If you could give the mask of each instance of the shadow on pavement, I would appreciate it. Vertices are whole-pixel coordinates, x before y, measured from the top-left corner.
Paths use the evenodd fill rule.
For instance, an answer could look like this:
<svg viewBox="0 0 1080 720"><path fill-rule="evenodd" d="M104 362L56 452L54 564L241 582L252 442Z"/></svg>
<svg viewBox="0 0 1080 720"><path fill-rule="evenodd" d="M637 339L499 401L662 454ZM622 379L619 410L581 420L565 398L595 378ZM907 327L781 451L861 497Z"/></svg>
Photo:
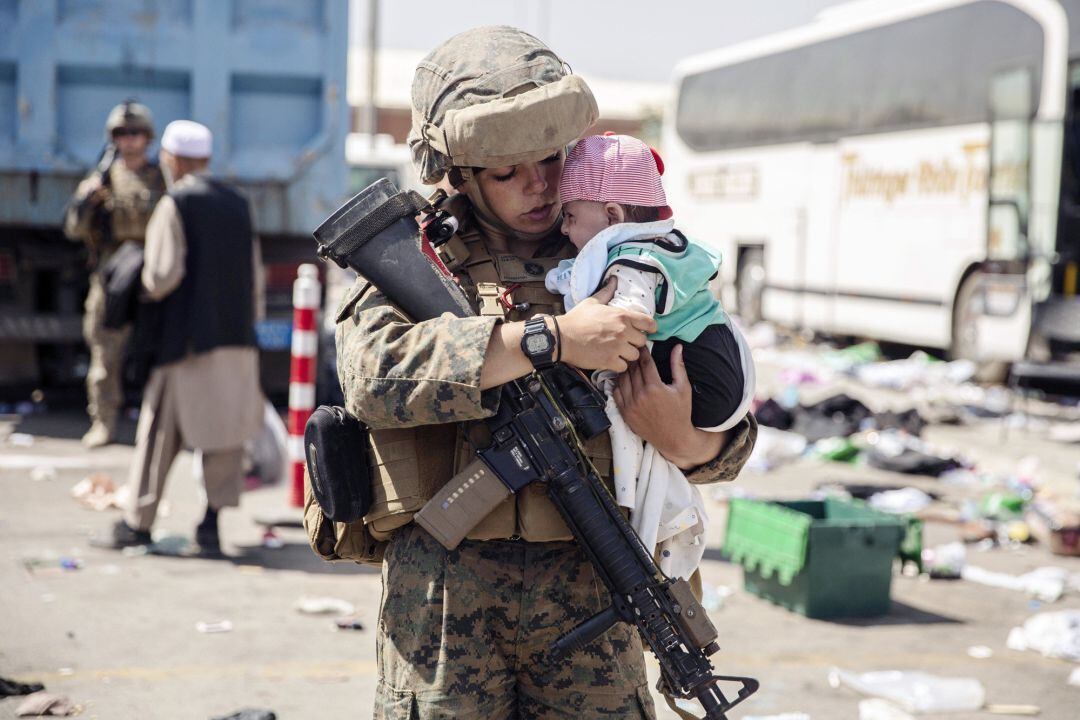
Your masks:
<svg viewBox="0 0 1080 720"><path fill-rule="evenodd" d="M874 617L850 618L838 618L826 620L836 624L860 627L899 625L960 624L964 624L963 620L927 611L893 600L890 612L886 615Z"/></svg>
<svg viewBox="0 0 1080 720"><path fill-rule="evenodd" d="M79 440L89 428L90 422L85 413L74 411L64 412L44 412L21 416L14 426L13 432L58 439ZM113 442L117 444L133 446L135 441L136 421L125 418L118 421L117 435Z"/></svg>
<svg viewBox="0 0 1080 720"><path fill-rule="evenodd" d="M378 568L349 562L329 563L318 558L307 543L294 543L286 542L282 547L275 549L267 548L260 545L250 546L234 546L236 552L228 554L224 559L238 565L256 566L271 570L297 570L310 573L325 574L375 574L380 572Z"/></svg>

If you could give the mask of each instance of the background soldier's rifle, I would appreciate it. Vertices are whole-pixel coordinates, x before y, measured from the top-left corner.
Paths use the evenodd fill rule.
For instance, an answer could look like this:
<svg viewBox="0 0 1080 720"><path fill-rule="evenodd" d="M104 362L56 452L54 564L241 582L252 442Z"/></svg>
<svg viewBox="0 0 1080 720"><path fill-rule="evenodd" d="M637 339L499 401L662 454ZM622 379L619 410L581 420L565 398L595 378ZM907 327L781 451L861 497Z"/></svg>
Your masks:
<svg viewBox="0 0 1080 720"><path fill-rule="evenodd" d="M88 265L92 270L97 267L102 252L112 244L113 232L111 212L107 205L107 194L111 187L111 168L118 156L116 145L110 140L105 143L97 161L94 174L98 179L98 189L88 195L83 201L80 213L92 213L90 224L90 232L87 239Z"/></svg>
<svg viewBox="0 0 1080 720"><path fill-rule="evenodd" d="M557 364L501 386L500 408L492 418L473 424L469 434L480 458L451 480L416 519L445 545L452 547L499 501L533 481L546 481L548 494L612 596L611 606L580 624L553 643L549 659L554 662L585 646L618 622L633 624L660 663L663 692L673 698L697 698L710 720L723 720L727 711L758 689L756 679L714 675L709 656L719 650L716 630L685 580L665 577L623 515L583 451L581 442L605 432L610 424L603 410L604 399L582 373L565 365ZM414 218L421 210L441 218L439 212L416 193L400 193L384 178L358 194L315 231L320 256L357 271L416 322L449 313L459 317L475 316L465 297L419 231ZM313 493L324 507L336 505L326 472L311 472ZM721 681L741 683L736 699L729 701L718 688Z"/></svg>

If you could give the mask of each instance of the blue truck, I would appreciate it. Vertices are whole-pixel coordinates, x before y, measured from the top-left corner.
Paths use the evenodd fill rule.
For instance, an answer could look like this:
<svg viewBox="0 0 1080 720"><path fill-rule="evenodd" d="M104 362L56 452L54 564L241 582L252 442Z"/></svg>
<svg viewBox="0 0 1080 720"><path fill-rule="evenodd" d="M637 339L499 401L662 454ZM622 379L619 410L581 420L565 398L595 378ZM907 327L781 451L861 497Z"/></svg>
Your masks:
<svg viewBox="0 0 1080 720"><path fill-rule="evenodd" d="M297 264L314 258L310 232L345 199L348 183L345 149L350 117L346 97L348 0L0 0L0 388L79 387L87 364L81 336L81 316L87 276L83 247L66 239L61 231L64 208L79 181L94 165L104 145L104 121L111 107L131 97L151 108L158 134L171 119L190 118L208 125L216 137L212 172L235 183L249 197L266 267L267 319L259 328L264 384L272 394L287 384L291 286Z"/></svg>

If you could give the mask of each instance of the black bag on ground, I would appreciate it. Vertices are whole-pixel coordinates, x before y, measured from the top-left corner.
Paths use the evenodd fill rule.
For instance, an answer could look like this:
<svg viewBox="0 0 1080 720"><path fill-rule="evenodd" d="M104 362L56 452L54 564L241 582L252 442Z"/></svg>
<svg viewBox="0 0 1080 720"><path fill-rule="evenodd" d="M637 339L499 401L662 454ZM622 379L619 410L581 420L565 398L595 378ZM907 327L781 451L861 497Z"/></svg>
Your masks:
<svg viewBox="0 0 1080 720"><path fill-rule="evenodd" d="M372 497L372 478L368 452L369 438L367 427L340 407L322 405L313 412L306 425L304 435L305 460L312 492L325 517L335 522L348 523L361 519L370 509Z"/></svg>

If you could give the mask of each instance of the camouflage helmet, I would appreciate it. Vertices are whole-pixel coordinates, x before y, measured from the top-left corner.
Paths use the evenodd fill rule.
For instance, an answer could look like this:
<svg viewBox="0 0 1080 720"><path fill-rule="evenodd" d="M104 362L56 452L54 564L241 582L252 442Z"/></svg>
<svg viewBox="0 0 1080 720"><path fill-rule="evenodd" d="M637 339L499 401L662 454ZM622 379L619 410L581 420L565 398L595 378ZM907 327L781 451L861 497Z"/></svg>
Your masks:
<svg viewBox="0 0 1080 720"><path fill-rule="evenodd" d="M132 100L127 100L113 108L108 115L104 131L109 139L117 128L129 128L145 131L150 138L154 136L153 116L149 109L144 105Z"/></svg>
<svg viewBox="0 0 1080 720"><path fill-rule="evenodd" d="M452 37L427 55L417 66L412 87L412 124L408 139L413 161L423 182L431 184L441 180L450 167L498 167L539 160L580 137L599 116L595 100L584 80L571 74L566 64L540 40L525 32L509 26L478 27Z"/></svg>

